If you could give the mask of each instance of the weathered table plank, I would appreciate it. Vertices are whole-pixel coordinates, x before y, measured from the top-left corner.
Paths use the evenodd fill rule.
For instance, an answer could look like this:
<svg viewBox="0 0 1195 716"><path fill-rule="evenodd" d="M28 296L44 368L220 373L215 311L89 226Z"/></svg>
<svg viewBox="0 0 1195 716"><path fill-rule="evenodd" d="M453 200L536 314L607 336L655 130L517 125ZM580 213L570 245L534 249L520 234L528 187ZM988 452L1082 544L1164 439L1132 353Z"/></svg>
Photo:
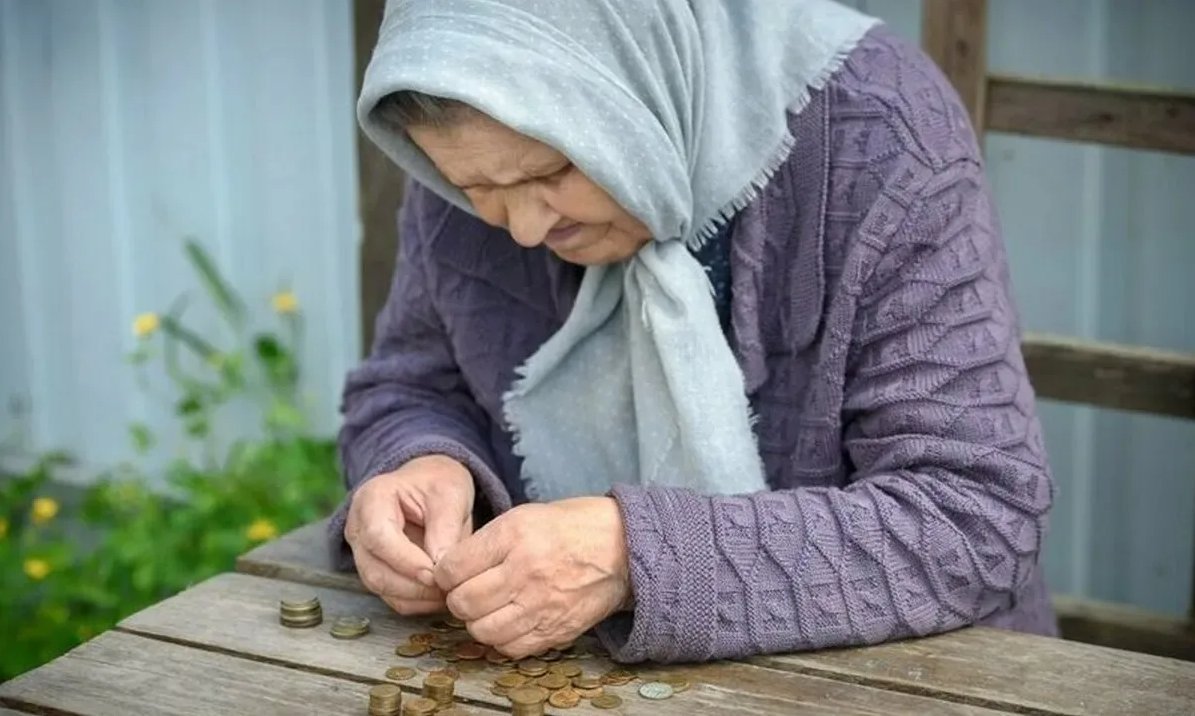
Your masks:
<svg viewBox="0 0 1195 716"><path fill-rule="evenodd" d="M35 713L65 713L92 716L124 716L156 714L199 715L260 713L295 714L363 714L369 685L319 674L306 672L119 632L108 632L86 643L57 660L0 685L0 703Z"/></svg>
<svg viewBox="0 0 1195 716"><path fill-rule="evenodd" d="M1195 663L994 629L973 628L923 639L886 644L874 647L756 658L755 664L967 703L1028 713L1073 714L1120 714L1130 712L1195 713ZM252 551L238 561L238 571L277 576L293 581L365 591L355 574L333 571L326 548L325 521L303 527Z"/></svg>
<svg viewBox="0 0 1195 716"><path fill-rule="evenodd" d="M398 617L374 596L327 588L305 586L243 574L224 574L214 578L123 621L120 628L139 634L248 655L258 659L360 681L381 680L388 666L413 663L394 654L394 647L413 633L426 629L419 621ZM694 688L664 702L647 702L636 695L632 686L608 688L625 699L622 713L686 716L693 713L748 714L880 714L895 713L997 715L997 711L802 674L737 663L685 667ZM278 624L278 599L299 598L312 593L319 596L325 612L325 626L306 630L285 629ZM508 701L489 692L489 685L499 672L492 670L462 674L457 683L457 695L474 703L509 709ZM327 624L338 614L358 614L371 618L371 633L355 641L338 641L329 636ZM607 660L594 657L577 661L587 674L599 674L613 665ZM598 712L587 705L569 712ZM404 686L414 689L417 679Z"/></svg>

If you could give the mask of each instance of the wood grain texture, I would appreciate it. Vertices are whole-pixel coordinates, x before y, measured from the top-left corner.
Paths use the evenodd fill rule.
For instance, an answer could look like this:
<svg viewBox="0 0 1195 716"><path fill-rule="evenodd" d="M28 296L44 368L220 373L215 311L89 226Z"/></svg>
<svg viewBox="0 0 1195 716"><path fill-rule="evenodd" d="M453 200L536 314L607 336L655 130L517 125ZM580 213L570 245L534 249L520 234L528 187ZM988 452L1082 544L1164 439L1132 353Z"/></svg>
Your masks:
<svg viewBox="0 0 1195 716"><path fill-rule="evenodd" d="M944 73L959 94L969 114L976 133L981 135L984 129L987 85L986 45L987 35L987 0L925 0L922 4L922 46Z"/></svg>
<svg viewBox="0 0 1195 716"><path fill-rule="evenodd" d="M1081 642L1186 660L1195 662L1195 629L1189 621L1158 615L1122 605L1094 601L1065 596L1055 596L1054 602L1063 637Z"/></svg>
<svg viewBox="0 0 1195 716"><path fill-rule="evenodd" d="M1055 639L984 628L970 628L935 637L886 644L864 649L847 649L815 653L753 658L751 663L844 679L919 694L951 697L967 702L1024 713L1101 715L1195 713L1195 663Z"/></svg>
<svg viewBox="0 0 1195 716"><path fill-rule="evenodd" d="M1023 342L1023 351L1034 388L1040 397L1104 407L1195 419L1195 356L1142 348L1088 342L1040 334L1029 334Z"/></svg>
<svg viewBox="0 0 1195 716"><path fill-rule="evenodd" d="M359 260L360 279L361 331L363 351L367 354L373 342L375 318L387 299L396 261L398 241L396 212L402 201L403 173L364 134L358 126L357 137L360 214L362 233ZM376 43L385 0L354 0L354 35L357 87L359 93L364 74Z"/></svg>
<svg viewBox="0 0 1195 716"><path fill-rule="evenodd" d="M987 129L1019 134L1182 153L1195 153L1195 92L1152 88L1136 88L1049 79L1034 79L1002 75L992 75L988 77L986 107Z"/></svg>
<svg viewBox="0 0 1195 716"><path fill-rule="evenodd" d="M235 569L239 572L306 584L362 592L367 592L355 572L340 572L333 569L328 553L326 540L327 520L322 520L296 529L278 539L265 543L238 558Z"/></svg>
<svg viewBox="0 0 1195 716"><path fill-rule="evenodd" d="M388 666L415 663L394 655L394 647L415 632L427 630L419 620L398 618L376 597L353 592L300 585L243 574L225 574L214 578L125 620L119 628L139 634L238 653L274 663L354 680L380 680ZM631 685L609 689L625 699L622 713L685 716L693 713L746 714L856 714L909 713L936 714L995 714L995 711L794 672L735 663L721 663L684 668L695 687L665 702L648 702L636 696ZM358 640L336 641L327 632L327 625L307 630L285 629L278 624L278 599L302 597L312 593L320 597L326 621L339 614L358 614L371 618L371 633ZM478 704L509 708L505 700L490 693L488 686L497 673L462 674L457 683L457 695ZM599 674L614 665L606 659L594 657L577 661L588 674ZM598 710L586 706L569 712L594 713Z"/></svg>
<svg viewBox="0 0 1195 716"><path fill-rule="evenodd" d="M57 660L0 685L0 703L42 714L47 710L96 716L255 714L365 714L369 685L329 676L295 670L119 632L108 632L86 643Z"/></svg>
<svg viewBox="0 0 1195 716"><path fill-rule="evenodd" d="M1195 664L1094 647L1079 643L987 629L970 629L918 640L867 648L767 658L771 667L793 669L890 688L902 688L918 693L928 690L944 697L985 704L998 704L1003 708L1051 713L1113 713L1083 704L1090 689L1113 683L1125 699L1147 701L1154 698L1149 674L1161 673L1195 684ZM319 585L348 581L355 590L364 591L354 575L331 572L327 564L323 522L300 528L245 555L237 565L240 570L260 574L284 575L288 579ZM1186 700L1195 714L1195 686L1169 697L1162 690L1157 698ZM1075 679L1070 664L1080 664L1092 678ZM1056 682L1066 682L1072 685L1056 688ZM939 668L940 663L953 665L947 669Z"/></svg>

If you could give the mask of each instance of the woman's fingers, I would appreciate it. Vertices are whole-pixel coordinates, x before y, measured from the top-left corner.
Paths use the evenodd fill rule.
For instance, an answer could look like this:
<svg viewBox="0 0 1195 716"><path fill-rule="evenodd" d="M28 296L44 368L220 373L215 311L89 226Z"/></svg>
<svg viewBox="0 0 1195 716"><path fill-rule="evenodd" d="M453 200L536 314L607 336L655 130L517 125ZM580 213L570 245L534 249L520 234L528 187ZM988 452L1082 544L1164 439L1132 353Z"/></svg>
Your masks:
<svg viewBox="0 0 1195 716"><path fill-rule="evenodd" d="M475 640L484 644L497 645L511 642L534 630L535 623L531 615L521 605L509 603L507 605L476 620L467 623L467 628L470 634Z"/></svg>
<svg viewBox="0 0 1195 716"><path fill-rule="evenodd" d="M505 563L487 570L465 582L447 595L447 608L456 616L465 621L475 621L500 609L513 601L512 580Z"/></svg>
<svg viewBox="0 0 1195 716"><path fill-rule="evenodd" d="M350 519L346 524L345 536L356 553L363 551L388 565L393 572L434 587L433 564L427 553L407 536L405 521L392 493L387 490L371 490L363 489L354 497Z"/></svg>
<svg viewBox="0 0 1195 716"><path fill-rule="evenodd" d="M361 580L370 591L382 597L409 602L434 602L439 605L444 605L444 595L437 587L429 587L393 570L389 564L376 557L368 551L354 547L354 557Z"/></svg>

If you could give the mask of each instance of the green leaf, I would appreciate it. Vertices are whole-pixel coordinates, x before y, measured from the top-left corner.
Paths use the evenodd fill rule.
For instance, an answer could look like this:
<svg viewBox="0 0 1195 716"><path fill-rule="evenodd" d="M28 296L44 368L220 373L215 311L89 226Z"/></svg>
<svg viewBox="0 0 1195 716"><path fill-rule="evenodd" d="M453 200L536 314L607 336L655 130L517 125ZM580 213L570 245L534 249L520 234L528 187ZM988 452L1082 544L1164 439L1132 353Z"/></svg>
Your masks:
<svg viewBox="0 0 1195 716"><path fill-rule="evenodd" d="M155 438L149 427L142 423L134 423L129 426L129 433L135 449L138 454L144 455L155 445Z"/></svg>
<svg viewBox="0 0 1195 716"><path fill-rule="evenodd" d="M214 262L198 242L193 239L187 239L185 245L186 253L205 288L222 315L234 328L239 328L245 323L245 305L220 274Z"/></svg>

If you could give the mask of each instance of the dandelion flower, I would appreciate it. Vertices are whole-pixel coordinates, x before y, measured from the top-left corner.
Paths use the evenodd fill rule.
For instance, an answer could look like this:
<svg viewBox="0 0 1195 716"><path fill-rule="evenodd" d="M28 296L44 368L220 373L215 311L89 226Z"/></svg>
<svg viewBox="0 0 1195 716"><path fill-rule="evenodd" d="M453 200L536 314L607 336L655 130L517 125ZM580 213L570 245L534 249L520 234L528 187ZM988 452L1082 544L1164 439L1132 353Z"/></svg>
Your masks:
<svg viewBox="0 0 1195 716"><path fill-rule="evenodd" d="M45 497L39 497L33 500L31 511L31 518L34 524L43 524L53 519L57 514L59 510L59 504L53 498Z"/></svg>
<svg viewBox="0 0 1195 716"><path fill-rule="evenodd" d="M23 567L24 573L32 580L39 581L45 578L51 571L49 563L45 560L37 558L32 558L25 560Z"/></svg>
<svg viewBox="0 0 1195 716"><path fill-rule="evenodd" d="M277 536L277 529L273 522L267 519L262 518L256 520L247 528L245 533L248 539L253 542L260 542L270 540Z"/></svg>
<svg viewBox="0 0 1195 716"><path fill-rule="evenodd" d="M280 314L292 314L297 312L299 307L299 303L296 295L290 291L276 293L271 300L274 311Z"/></svg>
<svg viewBox="0 0 1195 716"><path fill-rule="evenodd" d="M159 329L161 323L159 316L155 313L150 312L140 314L134 319L132 328L134 336L140 339L148 338Z"/></svg>

